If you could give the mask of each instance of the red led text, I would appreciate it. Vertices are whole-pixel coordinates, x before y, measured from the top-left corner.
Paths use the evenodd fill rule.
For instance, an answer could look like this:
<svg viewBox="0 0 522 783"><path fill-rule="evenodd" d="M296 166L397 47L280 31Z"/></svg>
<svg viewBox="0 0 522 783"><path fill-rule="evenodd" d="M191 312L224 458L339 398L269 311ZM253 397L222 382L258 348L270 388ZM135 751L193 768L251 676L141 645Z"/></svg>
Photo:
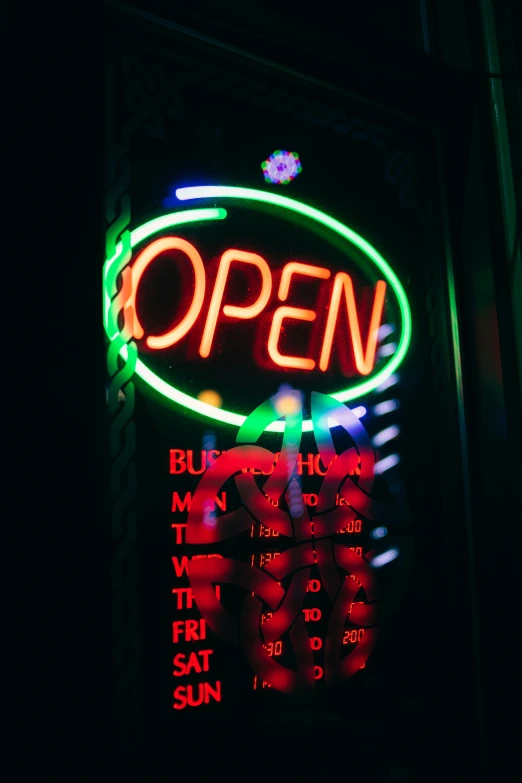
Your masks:
<svg viewBox="0 0 522 783"><path fill-rule="evenodd" d="M172 592L176 597L176 609L191 609L193 605L194 601L193 590L189 587L185 587L183 588L173 588ZM216 584L215 589L216 598L220 600L220 586Z"/></svg>
<svg viewBox="0 0 522 783"><path fill-rule="evenodd" d="M187 574L187 570L189 559L186 555L183 555L181 559L176 556L172 556L172 561L175 573L177 577L181 577ZM193 555L190 559L195 560L207 558L222 558L222 554L204 554L202 555Z"/></svg>
<svg viewBox="0 0 522 783"><path fill-rule="evenodd" d="M192 492L186 492L183 499L181 499L177 491L173 491L171 511L173 512L180 511L186 511L190 512L192 503ZM214 499L213 506L215 510L218 506L221 510L226 511L227 502L226 497L226 492L221 493L221 497L217 496Z"/></svg>
<svg viewBox="0 0 522 783"><path fill-rule="evenodd" d="M305 622L314 621L319 621L322 615L321 610L317 608L313 608L309 609L302 609L303 615L304 613Z"/></svg>
<svg viewBox="0 0 522 783"><path fill-rule="evenodd" d="M190 619L185 621L181 620L172 621L172 641L176 644L181 641L190 642L206 639L206 621L202 618L198 620Z"/></svg>
<svg viewBox="0 0 522 783"><path fill-rule="evenodd" d="M173 694L175 701L172 708L179 710L187 707L197 707L203 704L208 704L212 701L221 702L221 681L216 681L213 687L210 683L200 683L196 686L191 685L179 686L175 689Z"/></svg>
<svg viewBox="0 0 522 783"><path fill-rule="evenodd" d="M174 656L173 661L174 670L173 675L178 677L194 673L209 672L209 657L213 654L213 650L208 649L191 652L187 654L183 653L179 653Z"/></svg>

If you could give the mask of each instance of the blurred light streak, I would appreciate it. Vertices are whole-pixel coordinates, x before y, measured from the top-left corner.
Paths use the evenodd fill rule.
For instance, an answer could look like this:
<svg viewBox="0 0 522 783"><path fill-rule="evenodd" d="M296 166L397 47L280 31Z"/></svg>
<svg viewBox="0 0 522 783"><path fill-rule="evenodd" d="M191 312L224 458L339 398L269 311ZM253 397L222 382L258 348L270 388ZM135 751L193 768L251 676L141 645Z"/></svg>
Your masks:
<svg viewBox="0 0 522 783"><path fill-rule="evenodd" d="M383 391L395 384L399 381L399 374L392 374L381 384L375 390L379 392Z"/></svg>
<svg viewBox="0 0 522 783"><path fill-rule="evenodd" d="M375 568L379 568L395 559L399 556L399 548L395 547L380 554L375 557L370 561L370 565Z"/></svg>
<svg viewBox="0 0 522 783"><path fill-rule="evenodd" d="M355 409L351 409L355 416L360 419L367 413L367 409L363 406L357 406ZM338 426L342 426L334 419L328 416L328 427L330 428Z"/></svg>
<svg viewBox="0 0 522 783"><path fill-rule="evenodd" d="M400 431L399 427L393 425L377 433L372 440L373 445L378 447L398 436Z"/></svg>
<svg viewBox="0 0 522 783"><path fill-rule="evenodd" d="M395 353L397 349L397 345L394 343L389 343L381 346L378 350L378 355L384 357L389 356Z"/></svg>
<svg viewBox="0 0 522 783"><path fill-rule="evenodd" d="M374 474L381 474L386 471L390 469L399 463L400 459L397 454L392 454L379 461L375 463L374 470Z"/></svg>
<svg viewBox="0 0 522 783"><path fill-rule="evenodd" d="M383 340L395 331L395 325L391 324L383 324L379 329L378 334L378 338L381 342Z"/></svg>
<svg viewBox="0 0 522 783"><path fill-rule="evenodd" d="M300 402L293 395L283 393L279 394L275 403L275 409L280 417L297 414L300 409Z"/></svg>
<svg viewBox="0 0 522 783"><path fill-rule="evenodd" d="M216 513L214 507L214 503L212 499L206 499L203 503L203 524L207 527L215 527L217 523L216 517Z"/></svg>
<svg viewBox="0 0 522 783"><path fill-rule="evenodd" d="M374 414L380 416L395 410L399 407L399 402L394 399L390 400L384 401L374 406L373 411Z"/></svg>
<svg viewBox="0 0 522 783"><path fill-rule="evenodd" d="M208 431L204 433L202 443L203 448L206 452L216 449L216 434L212 431Z"/></svg>
<svg viewBox="0 0 522 783"><path fill-rule="evenodd" d="M216 391L211 389L207 389L200 392L197 396L197 398L199 401L217 408L221 408L222 404L222 398L220 394Z"/></svg>

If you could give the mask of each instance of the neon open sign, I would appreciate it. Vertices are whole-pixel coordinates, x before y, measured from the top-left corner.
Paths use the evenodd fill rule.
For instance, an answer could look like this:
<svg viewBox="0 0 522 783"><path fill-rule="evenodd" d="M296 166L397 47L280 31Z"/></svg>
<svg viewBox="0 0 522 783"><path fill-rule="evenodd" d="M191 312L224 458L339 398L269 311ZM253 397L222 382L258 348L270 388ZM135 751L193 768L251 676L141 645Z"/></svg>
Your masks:
<svg viewBox="0 0 522 783"><path fill-rule="evenodd" d="M411 339L411 314L404 288L387 262L368 242L345 225L313 207L275 193L225 186L205 186L178 189L175 194L181 202L202 199L240 199L241 203L264 202L302 215L326 227L362 252L364 258L378 273L379 278L374 288L370 324L365 345L362 340L355 293L350 275L342 271L333 276L331 270L323 266L287 261L282 271L278 289L274 290L272 274L267 261L256 253L228 248L222 252L208 308L204 315L204 326L198 354L203 360L210 356L220 319L250 320L259 317L271 299L278 303L272 317L267 347L268 354L275 367L324 372L329 368L333 339L341 308L346 308L351 344L358 376L348 387L330 393L339 402L348 402L373 390L398 368L406 353ZM165 350L180 342L190 331L200 316L208 283L204 259L194 244L175 235L174 227L196 222L227 219L227 210L216 207L175 212L150 221L131 232L125 248L120 242L114 256L106 261L104 272L104 318L106 332L112 341L119 336L116 301L122 294L117 292L116 280L119 273L132 260L123 297L123 309L135 340L143 339L150 350ZM146 335L136 312L136 296L142 275L158 256L167 250L180 250L192 269L194 285L190 306L174 327L160 335ZM292 280L297 276L312 278L330 286L328 311L322 343L317 356L300 356L281 353L279 345L281 331L287 321L316 321L317 311L296 306L291 300ZM135 371L145 382L169 399L205 416L237 426L245 421L244 415L216 408L187 394L158 376L138 358ZM397 350L384 367L374 370L377 339L385 298L392 291L399 306L401 321ZM258 279L256 300L248 305L226 304L227 283L232 265L253 269ZM132 249L148 239L152 240L132 258ZM267 429L281 432L284 424L276 421ZM127 360L127 346L123 343L119 353ZM304 421L303 431L311 430L311 421ZM160 232L168 230L170 235L152 239Z"/></svg>

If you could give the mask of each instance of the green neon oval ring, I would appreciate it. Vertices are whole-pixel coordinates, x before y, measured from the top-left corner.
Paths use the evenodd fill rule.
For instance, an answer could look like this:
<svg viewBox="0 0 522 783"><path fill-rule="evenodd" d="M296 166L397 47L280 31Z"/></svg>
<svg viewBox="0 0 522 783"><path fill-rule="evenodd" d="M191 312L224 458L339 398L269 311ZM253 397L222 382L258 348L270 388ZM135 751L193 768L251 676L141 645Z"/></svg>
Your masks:
<svg viewBox="0 0 522 783"><path fill-rule="evenodd" d="M403 286L385 259L365 240L346 226L328 215L308 205L278 194L245 188L225 186L201 186L176 189L176 196L181 201L208 198L232 198L264 202L295 211L326 226L357 246L380 270L390 285L398 300L402 322L401 336L397 350L388 363L373 378L330 395L341 402L348 402L372 391L394 372L402 362L410 345L412 328L410 307ZM135 373L158 392L169 399L198 413L218 421L240 427L246 419L246 416L210 406L183 392L162 380L138 359L136 365ZM130 248L147 237L166 227L207 219L224 219L227 213L224 209L215 208L172 213L144 224L130 234ZM109 267L117 261L122 252L120 242L113 257L105 263L104 294L107 308L110 292L106 290ZM277 421L266 427L267 431L280 432L284 431L285 422ZM105 317L105 327L110 340L114 339L117 333L111 335L110 319ZM311 431L314 425L310 419L303 421L303 431ZM126 360L128 354L124 345L120 353Z"/></svg>

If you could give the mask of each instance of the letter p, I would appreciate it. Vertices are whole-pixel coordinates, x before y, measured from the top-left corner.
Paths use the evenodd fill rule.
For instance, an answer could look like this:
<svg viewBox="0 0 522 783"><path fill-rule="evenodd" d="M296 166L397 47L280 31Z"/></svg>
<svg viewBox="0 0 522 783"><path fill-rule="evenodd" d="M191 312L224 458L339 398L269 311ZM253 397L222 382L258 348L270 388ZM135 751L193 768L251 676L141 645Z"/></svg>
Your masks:
<svg viewBox="0 0 522 783"><path fill-rule="evenodd" d="M221 258L199 351L201 357L206 358L210 353L230 266L234 262L246 263L256 266L261 274L261 290L257 299L253 304L246 306L224 305L223 312L226 317L241 319L251 319L259 315L267 304L271 293L272 279L268 264L262 257L256 254L238 250L231 249L224 252Z"/></svg>

